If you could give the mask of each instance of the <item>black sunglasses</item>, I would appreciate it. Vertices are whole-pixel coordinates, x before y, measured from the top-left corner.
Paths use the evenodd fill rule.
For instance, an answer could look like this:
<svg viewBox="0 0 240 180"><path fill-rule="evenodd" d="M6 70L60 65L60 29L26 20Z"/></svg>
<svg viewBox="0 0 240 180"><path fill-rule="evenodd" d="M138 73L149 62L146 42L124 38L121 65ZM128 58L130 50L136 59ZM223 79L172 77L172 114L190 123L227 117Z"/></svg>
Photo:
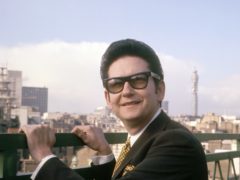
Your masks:
<svg viewBox="0 0 240 180"><path fill-rule="evenodd" d="M108 91L113 94L115 94L120 92L123 90L125 82L128 82L132 88L137 89L143 89L147 87L148 81L148 80L150 76L158 80L161 80L160 76L157 74L149 71L147 72L143 72L132 75L131 76L119 77L108 78L103 80L104 85L107 90Z"/></svg>

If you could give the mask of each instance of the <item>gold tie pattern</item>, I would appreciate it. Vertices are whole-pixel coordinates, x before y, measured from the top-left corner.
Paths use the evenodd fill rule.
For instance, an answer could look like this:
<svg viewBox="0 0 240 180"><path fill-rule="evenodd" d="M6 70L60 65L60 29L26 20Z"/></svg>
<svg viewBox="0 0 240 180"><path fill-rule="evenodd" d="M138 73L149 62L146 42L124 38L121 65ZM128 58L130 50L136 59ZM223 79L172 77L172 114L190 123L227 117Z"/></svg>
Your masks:
<svg viewBox="0 0 240 180"><path fill-rule="evenodd" d="M131 147L130 142L130 138L128 138L123 147L122 148L122 149L119 156L118 155L118 159L117 159L113 173L114 174L115 172L119 167L129 151Z"/></svg>

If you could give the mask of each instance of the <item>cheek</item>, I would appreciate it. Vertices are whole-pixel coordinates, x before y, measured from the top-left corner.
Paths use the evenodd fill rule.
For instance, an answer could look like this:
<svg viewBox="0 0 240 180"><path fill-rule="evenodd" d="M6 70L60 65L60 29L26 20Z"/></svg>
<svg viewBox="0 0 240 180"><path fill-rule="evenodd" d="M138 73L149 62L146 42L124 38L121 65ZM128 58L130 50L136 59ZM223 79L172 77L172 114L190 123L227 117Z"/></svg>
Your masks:
<svg viewBox="0 0 240 180"><path fill-rule="evenodd" d="M153 90L149 91L144 95L146 103L149 104L147 106L155 105L159 103L159 96L156 90L157 89L151 89Z"/></svg>
<svg viewBox="0 0 240 180"><path fill-rule="evenodd" d="M112 106L110 94L106 91L104 92L105 100L109 109L112 109Z"/></svg>
<svg viewBox="0 0 240 180"><path fill-rule="evenodd" d="M118 105L119 97L115 95L109 95L108 98L108 105L110 109L114 109L115 106L116 108L117 103Z"/></svg>
<svg viewBox="0 0 240 180"><path fill-rule="evenodd" d="M148 93L148 97L152 100L154 100L159 103L161 100L162 102L162 100L164 96L164 87L162 86L156 87L155 82L154 84L150 84L152 85L149 89Z"/></svg>

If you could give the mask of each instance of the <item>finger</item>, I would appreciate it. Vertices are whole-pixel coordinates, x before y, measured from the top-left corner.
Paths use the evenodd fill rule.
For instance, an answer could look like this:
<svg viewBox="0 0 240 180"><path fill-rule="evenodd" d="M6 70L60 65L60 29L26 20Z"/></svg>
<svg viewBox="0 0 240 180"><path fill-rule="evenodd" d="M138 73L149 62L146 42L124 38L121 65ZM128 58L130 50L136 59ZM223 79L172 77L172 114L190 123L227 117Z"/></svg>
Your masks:
<svg viewBox="0 0 240 180"><path fill-rule="evenodd" d="M23 129L22 128L21 126L18 130L18 133L24 133Z"/></svg>
<svg viewBox="0 0 240 180"><path fill-rule="evenodd" d="M71 132L74 133L82 129L84 127L80 125L79 126L75 126L72 130Z"/></svg>
<svg viewBox="0 0 240 180"><path fill-rule="evenodd" d="M49 140L51 148L54 144L55 144L56 140L55 132L52 128L51 130L48 135L49 135Z"/></svg>
<svg viewBox="0 0 240 180"><path fill-rule="evenodd" d="M75 133L77 129L77 126L75 126L71 131L71 133Z"/></svg>
<svg viewBox="0 0 240 180"><path fill-rule="evenodd" d="M27 134L28 130L29 125L28 127L28 125L23 125L25 126L20 127L18 131L18 133L23 133Z"/></svg>
<svg viewBox="0 0 240 180"><path fill-rule="evenodd" d="M81 131L85 131L84 128L84 126L75 126L72 130L71 132L77 134Z"/></svg>
<svg viewBox="0 0 240 180"><path fill-rule="evenodd" d="M84 131L80 129L77 129L75 132L76 135L80 137L82 137L82 136L84 133Z"/></svg>
<svg viewBox="0 0 240 180"><path fill-rule="evenodd" d="M43 123L39 124L39 127L44 128L49 128L51 127L47 124L41 124Z"/></svg>
<svg viewBox="0 0 240 180"><path fill-rule="evenodd" d="M79 138L84 139L86 138L87 134L87 132L83 130L79 129L78 129L74 131L74 134L78 136Z"/></svg>

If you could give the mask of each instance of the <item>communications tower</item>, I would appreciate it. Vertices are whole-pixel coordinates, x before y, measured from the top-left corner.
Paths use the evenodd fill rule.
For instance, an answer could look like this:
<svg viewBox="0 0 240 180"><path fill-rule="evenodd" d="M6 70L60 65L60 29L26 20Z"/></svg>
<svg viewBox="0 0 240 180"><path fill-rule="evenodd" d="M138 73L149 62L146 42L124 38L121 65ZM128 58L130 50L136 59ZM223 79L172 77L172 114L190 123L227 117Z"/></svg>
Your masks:
<svg viewBox="0 0 240 180"><path fill-rule="evenodd" d="M194 70L192 76L192 85L193 101L193 114L195 117L198 116L198 83L199 77L197 71L198 70Z"/></svg>

